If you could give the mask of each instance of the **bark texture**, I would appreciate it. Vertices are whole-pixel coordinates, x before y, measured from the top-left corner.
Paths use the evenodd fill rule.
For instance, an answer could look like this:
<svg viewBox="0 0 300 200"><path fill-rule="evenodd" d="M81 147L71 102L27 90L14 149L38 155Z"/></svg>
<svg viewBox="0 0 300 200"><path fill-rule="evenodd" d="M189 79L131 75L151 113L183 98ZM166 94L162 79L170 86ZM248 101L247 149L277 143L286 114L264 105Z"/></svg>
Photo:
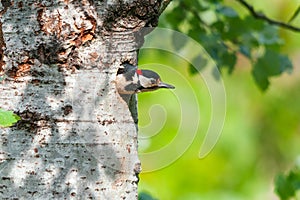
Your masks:
<svg viewBox="0 0 300 200"><path fill-rule="evenodd" d="M140 165L137 155L137 134L136 127L126 104L116 92L114 80L117 70L123 62L137 63L137 51L143 40L142 26L156 26L160 6L160 2L156 0L116 1L94 1L90 0L74 1L68 0L34 1L2 0L0 6L1 13L0 30L0 75L5 78L0 85L0 107L8 110L12 110L21 116L22 120L11 128L0 129L0 199L136 199L138 176Z"/></svg>

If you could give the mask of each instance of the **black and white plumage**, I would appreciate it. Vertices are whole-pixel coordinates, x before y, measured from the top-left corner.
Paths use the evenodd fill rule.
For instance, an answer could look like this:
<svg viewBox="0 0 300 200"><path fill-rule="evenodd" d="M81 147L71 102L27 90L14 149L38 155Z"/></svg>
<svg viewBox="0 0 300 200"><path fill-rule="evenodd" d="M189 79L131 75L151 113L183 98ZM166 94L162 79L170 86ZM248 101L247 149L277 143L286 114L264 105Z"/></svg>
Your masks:
<svg viewBox="0 0 300 200"><path fill-rule="evenodd" d="M161 88L174 89L175 87L169 84L162 82L160 77L156 72L149 70L141 70L134 66L129 64L123 64L124 68L121 68L118 72L116 79L117 91L118 89L119 94L133 94L142 92L153 91Z"/></svg>

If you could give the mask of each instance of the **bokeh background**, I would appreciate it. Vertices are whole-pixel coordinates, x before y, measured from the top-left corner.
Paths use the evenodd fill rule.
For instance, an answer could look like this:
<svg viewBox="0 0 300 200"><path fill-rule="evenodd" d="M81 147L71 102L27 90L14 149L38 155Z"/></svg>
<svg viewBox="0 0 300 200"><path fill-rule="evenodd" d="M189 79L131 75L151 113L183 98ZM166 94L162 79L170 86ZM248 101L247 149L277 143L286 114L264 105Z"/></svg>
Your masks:
<svg viewBox="0 0 300 200"><path fill-rule="evenodd" d="M290 57L293 63L294 69L291 74L284 74L271 79L271 84L267 91L262 92L257 86L251 75L251 67L249 62L240 56L234 72L229 75L225 71L221 76L226 92L226 118L221 136L210 154L203 159L199 159L199 152L211 118L212 105L205 81L199 74L191 75L188 62L170 53L155 49L141 49L139 56L139 65L143 68L152 69L159 73L163 81L170 83L180 88L183 84L186 88L186 98L177 98L173 91L161 90L150 93L143 93L138 95L139 103L139 126L141 130L139 144L140 154L157 151L170 143L178 133L178 128L182 118L181 104L188 105L184 109L199 109L199 116L190 115L188 122L184 120L187 126L195 126L195 119L199 119L199 124L196 135L191 144L180 158L164 167L150 172L142 172L140 176L139 191L150 194L153 198L163 200L198 200L214 199L227 200L279 199L274 192L274 179L278 174L287 172L300 162L300 45L300 34L280 29L280 33L285 42L282 51ZM249 2L258 10L262 11L270 17L279 20L286 21L291 17L292 13L300 4L300 0L277 0L267 1L253 0ZM240 13L248 12L233 0L226 2ZM159 27L165 27L164 16L168 11L167 9L160 19ZM196 97L197 103L192 103L180 102ZM163 154L157 158L157 162L167 156ZM146 167L150 163L144 162L141 167ZM295 23L300 25L299 16ZM189 134L188 130L183 134ZM149 162L156 162L154 159Z"/></svg>

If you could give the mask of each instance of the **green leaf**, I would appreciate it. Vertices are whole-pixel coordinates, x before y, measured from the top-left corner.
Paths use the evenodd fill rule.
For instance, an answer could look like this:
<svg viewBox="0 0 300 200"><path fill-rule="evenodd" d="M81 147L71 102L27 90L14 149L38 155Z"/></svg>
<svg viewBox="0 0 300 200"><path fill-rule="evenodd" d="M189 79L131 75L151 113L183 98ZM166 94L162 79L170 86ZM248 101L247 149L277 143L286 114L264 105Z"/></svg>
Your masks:
<svg viewBox="0 0 300 200"><path fill-rule="evenodd" d="M251 57L251 50L249 46L245 45L240 45L239 49L240 53L241 53L250 59Z"/></svg>
<svg viewBox="0 0 300 200"><path fill-rule="evenodd" d="M200 55L199 55L193 59L192 62L189 66L189 72L193 75L198 73L206 67L208 62L207 59ZM193 64L192 63L195 63L195 65Z"/></svg>
<svg viewBox="0 0 300 200"><path fill-rule="evenodd" d="M252 16L250 15L249 15L245 17L243 21L245 25L249 27L249 29L251 29L253 31L260 31L265 27L266 23L263 22L265 21L259 20L258 20Z"/></svg>
<svg viewBox="0 0 300 200"><path fill-rule="evenodd" d="M296 192L296 191L300 189L300 171L296 169L297 170L291 170L287 176L285 176L282 174L280 174L276 177L275 182L275 190L279 197L283 200L288 199L295 196Z"/></svg>
<svg viewBox="0 0 300 200"><path fill-rule="evenodd" d="M279 44L283 43L281 39L279 37L278 32L278 28L274 26L268 25L266 25L262 31L258 32L258 40L260 44L270 45L275 44Z"/></svg>
<svg viewBox="0 0 300 200"><path fill-rule="evenodd" d="M156 200L158 199L153 198L150 194L143 192L142 192L138 194L138 200Z"/></svg>
<svg viewBox="0 0 300 200"><path fill-rule="evenodd" d="M288 179L292 184L295 191L298 190L300 190L300 171L298 170L292 170L289 175L288 178Z"/></svg>
<svg viewBox="0 0 300 200"><path fill-rule="evenodd" d="M232 18L227 18L224 23L226 28L224 29L224 33L222 33L222 38L225 39L232 40L236 40L242 36L250 27L245 24L243 19L242 19L238 17L230 17Z"/></svg>
<svg viewBox="0 0 300 200"><path fill-rule="evenodd" d="M291 197L295 195L295 192L292 185L284 176L284 175L281 174L277 176L275 180L275 190L277 194L278 194L281 199L281 200L285 200L290 198Z"/></svg>
<svg viewBox="0 0 300 200"><path fill-rule="evenodd" d="M233 70L236 63L237 59L236 55L227 51L223 53L222 58L222 67L226 67L228 68L228 72L229 74L232 73Z"/></svg>
<svg viewBox="0 0 300 200"><path fill-rule="evenodd" d="M252 71L255 80L258 85L262 90L266 90L269 84L269 77L279 75L285 71L290 72L291 72L292 68L292 64L288 57L285 56L273 51L268 50L267 49L265 53L262 57L258 58L257 62L254 64L253 73Z"/></svg>
<svg viewBox="0 0 300 200"><path fill-rule="evenodd" d="M19 120L22 119L17 115L15 114L11 111L6 111L0 108L0 127L7 127L11 126Z"/></svg>
<svg viewBox="0 0 300 200"><path fill-rule="evenodd" d="M184 0L183 2L184 4L185 5L189 7L193 8L198 11L200 12L209 9L208 5L207 7L207 2L203 1L188 0Z"/></svg>
<svg viewBox="0 0 300 200"><path fill-rule="evenodd" d="M279 60L281 68L281 71L285 71L289 73L292 73L293 69L293 65L289 58L288 57L283 55L279 55Z"/></svg>
<svg viewBox="0 0 300 200"><path fill-rule="evenodd" d="M224 22L219 20L220 21L217 21L211 25L211 27L222 33L225 33L227 28L227 26Z"/></svg>
<svg viewBox="0 0 300 200"><path fill-rule="evenodd" d="M183 12L182 8L180 6L176 6L172 11L167 13L166 15L166 19L169 24L174 28L178 29L180 24L186 19L186 12Z"/></svg>
<svg viewBox="0 0 300 200"><path fill-rule="evenodd" d="M239 43L238 44L240 47L240 51L241 51L241 45L244 51L247 47L248 51L249 55L247 56L246 54L247 58L250 54L250 57L253 57L251 56L252 50L254 50L260 46L260 45L254 33L252 32L246 32L248 33L244 33L239 39ZM245 52L240 52L243 53L244 54Z"/></svg>
<svg viewBox="0 0 300 200"><path fill-rule="evenodd" d="M235 52L230 52L228 48L223 42L220 36L216 34L210 34L206 35L202 34L200 38L200 42L210 56L215 62L219 68L226 67L228 68L228 72L231 73L233 70L237 60Z"/></svg>
<svg viewBox="0 0 300 200"><path fill-rule="evenodd" d="M226 47L224 45L220 44L221 40L221 37L217 34L201 34L199 38L202 45L212 58L218 63L219 63L219 59L220 59L222 54L227 51Z"/></svg>
<svg viewBox="0 0 300 200"><path fill-rule="evenodd" d="M265 74L265 72L260 67L256 67L256 64L252 73L253 76L256 82L260 89L264 91L265 90L268 88L270 82L269 82L267 74Z"/></svg>
<svg viewBox="0 0 300 200"><path fill-rule="evenodd" d="M187 42L187 37L178 37L178 33L176 32L175 31L172 35L172 44L176 51L178 51L182 48L184 47Z"/></svg>
<svg viewBox="0 0 300 200"><path fill-rule="evenodd" d="M227 17L236 17L238 16L237 12L233 9L227 6L219 6L221 7L216 10L216 11L221 14Z"/></svg>
<svg viewBox="0 0 300 200"><path fill-rule="evenodd" d="M205 31L202 27L198 26L194 26L196 27L191 27L193 28L189 29L188 34L188 36L192 37L194 40L199 41L200 36L204 33L205 33ZM193 20L191 20L190 22L191 24Z"/></svg>

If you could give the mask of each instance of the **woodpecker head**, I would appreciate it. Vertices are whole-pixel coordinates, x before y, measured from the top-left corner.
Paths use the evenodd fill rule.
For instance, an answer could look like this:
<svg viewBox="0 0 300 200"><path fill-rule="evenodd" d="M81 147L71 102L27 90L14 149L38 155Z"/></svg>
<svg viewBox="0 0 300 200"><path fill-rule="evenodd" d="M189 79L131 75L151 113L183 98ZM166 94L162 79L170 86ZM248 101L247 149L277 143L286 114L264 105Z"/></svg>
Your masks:
<svg viewBox="0 0 300 200"><path fill-rule="evenodd" d="M121 94L132 94L142 92L153 91L161 88L174 89L175 87L171 85L162 82L159 75L155 72L150 70L142 70L134 68L126 72L118 74L116 80L118 92Z"/></svg>

